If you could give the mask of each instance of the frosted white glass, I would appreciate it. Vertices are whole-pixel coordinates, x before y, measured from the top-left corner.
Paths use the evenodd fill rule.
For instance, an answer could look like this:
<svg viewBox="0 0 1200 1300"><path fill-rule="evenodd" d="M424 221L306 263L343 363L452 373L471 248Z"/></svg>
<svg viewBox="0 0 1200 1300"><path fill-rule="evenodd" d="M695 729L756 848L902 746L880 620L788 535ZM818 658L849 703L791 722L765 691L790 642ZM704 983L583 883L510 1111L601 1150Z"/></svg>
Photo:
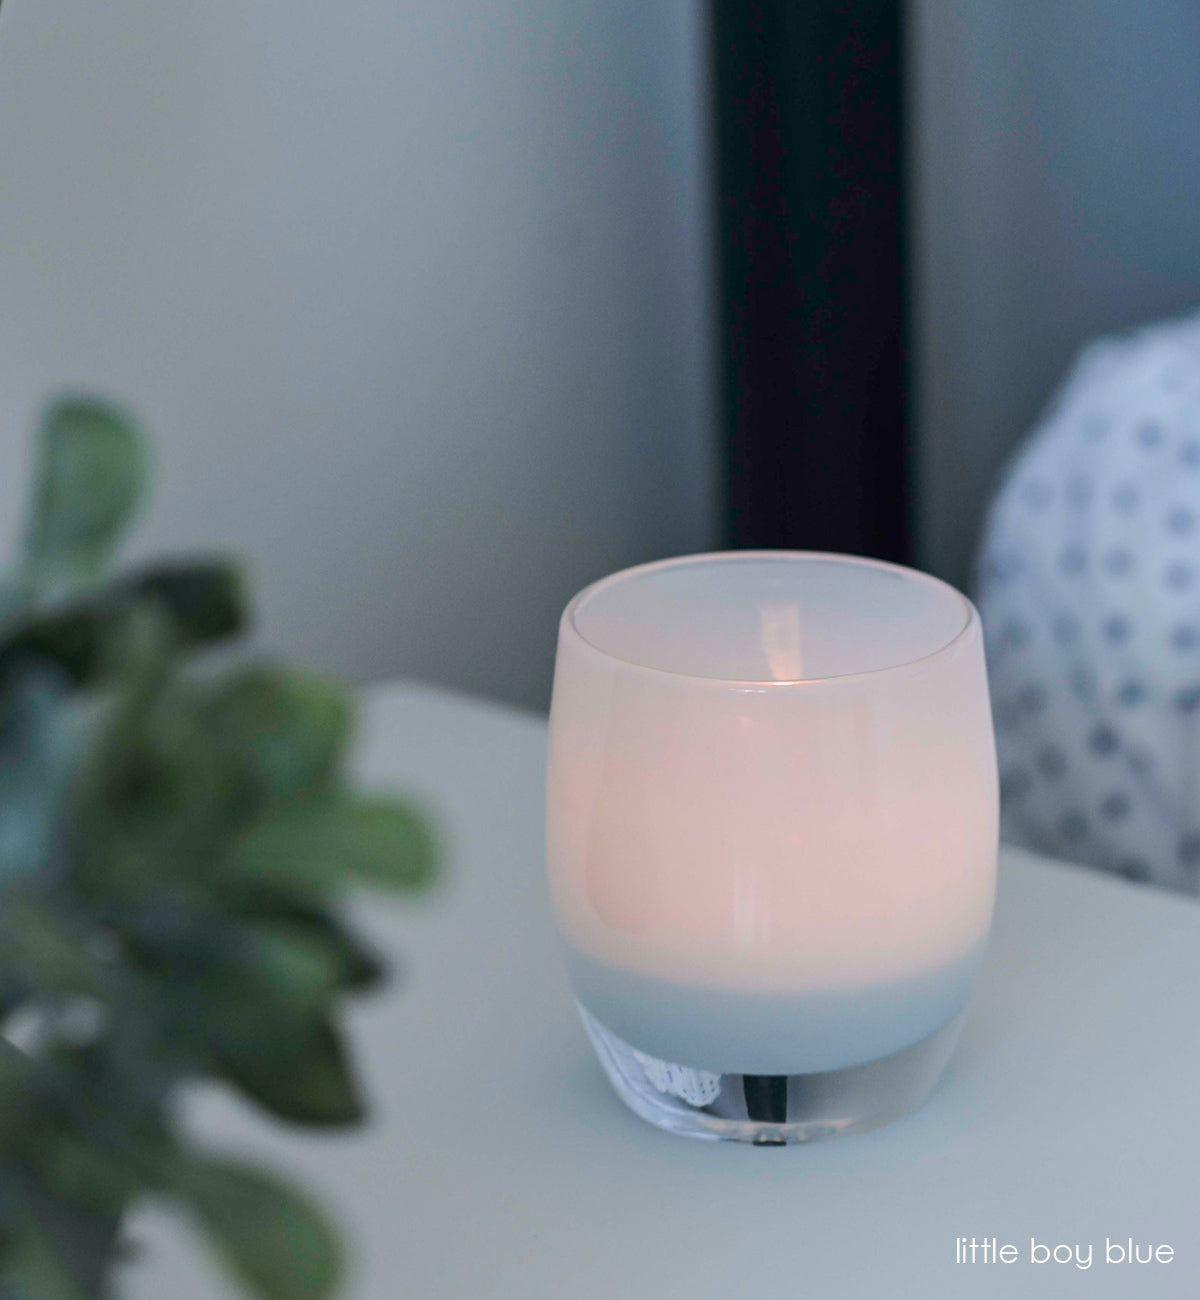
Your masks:
<svg viewBox="0 0 1200 1300"><path fill-rule="evenodd" d="M951 1022L965 1003L991 920L997 843L996 763L978 615L964 596L931 577L882 562L807 553L741 552L683 557L614 574L579 593L561 617L550 727L547 848L552 897L576 993L588 1013L642 1054L704 1071L785 1075L847 1069L908 1048Z"/></svg>
<svg viewBox="0 0 1200 1300"><path fill-rule="evenodd" d="M741 552L720 558L702 557L633 569L595 584L573 601L569 612L570 628L595 649L626 662L666 672L747 683L820 679L881 670L920 659L941 649L968 625L969 609L963 598L931 579L915 579L911 571L841 558Z"/></svg>

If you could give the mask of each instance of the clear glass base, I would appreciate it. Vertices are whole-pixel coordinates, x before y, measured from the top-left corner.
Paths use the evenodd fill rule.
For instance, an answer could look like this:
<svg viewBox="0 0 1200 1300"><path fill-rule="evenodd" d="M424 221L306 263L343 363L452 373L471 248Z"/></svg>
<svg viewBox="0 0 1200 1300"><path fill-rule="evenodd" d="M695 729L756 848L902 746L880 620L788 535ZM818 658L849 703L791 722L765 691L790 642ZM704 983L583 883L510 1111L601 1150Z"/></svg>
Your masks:
<svg viewBox="0 0 1200 1300"><path fill-rule="evenodd" d="M618 1095L638 1116L669 1132L702 1139L741 1141L763 1146L802 1143L868 1130L905 1115L920 1104L932 1092L957 1042L964 1012L933 1034L900 1052L857 1066L820 1073L764 1076L713 1073L663 1062L631 1047L580 1006L580 1013L599 1060Z"/></svg>

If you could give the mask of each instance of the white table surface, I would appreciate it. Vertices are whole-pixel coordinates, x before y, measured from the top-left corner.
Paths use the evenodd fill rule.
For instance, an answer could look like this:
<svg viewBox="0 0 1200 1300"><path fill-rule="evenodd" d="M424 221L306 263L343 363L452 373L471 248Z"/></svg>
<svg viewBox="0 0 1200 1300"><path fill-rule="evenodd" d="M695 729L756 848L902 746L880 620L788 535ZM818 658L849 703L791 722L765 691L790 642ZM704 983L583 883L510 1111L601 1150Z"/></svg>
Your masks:
<svg viewBox="0 0 1200 1300"><path fill-rule="evenodd" d="M616 1297L638 1300L799 1300L803 1297L1200 1297L1200 907L1190 901L1005 849L989 963L958 1052L937 1092L916 1114L875 1132L798 1148L766 1149L685 1140L656 1131L622 1108L594 1062L572 1004L557 949L543 876L544 719L424 687L400 685L368 693L358 764L364 781L419 796L439 821L445 846L445 884L422 902L379 901L357 910L379 946L405 968L401 982L354 1007L350 1025L374 1108L373 1122L351 1135L319 1136L276 1128L222 1094L197 1097L191 1121L212 1144L274 1163L319 1192L343 1225L354 1255L346 1300L446 1297L527 1300ZM133 1224L145 1253L121 1280L125 1300L213 1300L234 1294L187 1231L151 1208ZM1171 1264L1105 1264L1105 1237L1174 1247ZM1017 1263L955 1264L957 1236L1016 1244ZM1094 1246L1092 1267L1029 1262L1030 1240Z"/></svg>

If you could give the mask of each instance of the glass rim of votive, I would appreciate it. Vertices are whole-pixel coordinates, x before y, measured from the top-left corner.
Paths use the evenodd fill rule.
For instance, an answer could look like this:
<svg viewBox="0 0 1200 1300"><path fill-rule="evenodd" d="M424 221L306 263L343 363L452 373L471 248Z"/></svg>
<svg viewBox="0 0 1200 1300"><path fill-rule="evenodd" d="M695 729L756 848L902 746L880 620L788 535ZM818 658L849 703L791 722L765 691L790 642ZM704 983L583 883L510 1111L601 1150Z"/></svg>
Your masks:
<svg viewBox="0 0 1200 1300"><path fill-rule="evenodd" d="M879 559L836 552L780 549L750 549L700 552L675 556L618 570L586 586L572 598L561 615L560 628L590 655L626 670L679 683L724 690L774 690L782 688L811 688L894 677L929 666L935 661L950 654L963 642L980 631L979 615L972 601L954 586L937 577L905 565ZM616 653L590 640L580 628L576 619L587 603L613 587L657 571L703 565L721 566L745 561L818 562L891 573L903 579L924 586L955 603L963 619L955 632L933 648L886 665L866 669L797 677L739 677L681 671L643 662Z"/></svg>

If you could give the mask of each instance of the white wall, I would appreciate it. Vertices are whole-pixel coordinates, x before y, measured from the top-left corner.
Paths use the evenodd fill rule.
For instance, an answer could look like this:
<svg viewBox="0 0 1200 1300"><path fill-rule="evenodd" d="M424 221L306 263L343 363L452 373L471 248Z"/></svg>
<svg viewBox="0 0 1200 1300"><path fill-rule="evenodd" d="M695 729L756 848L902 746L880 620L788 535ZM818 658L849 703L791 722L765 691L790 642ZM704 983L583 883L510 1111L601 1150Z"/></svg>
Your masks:
<svg viewBox="0 0 1200 1300"><path fill-rule="evenodd" d="M1030 426L1081 343L1089 336L1188 309L1200 303L1200 10L1190 0L916 0L911 5L917 207L915 224L920 354L920 510L922 563L956 582L964 582L985 499L1009 450Z"/></svg>
<svg viewBox="0 0 1200 1300"><path fill-rule="evenodd" d="M546 703L557 614L574 589L616 566L711 545L715 532L700 14L696 0L338 0L103 0L3 0L0 42L0 519L11 537L23 492L26 434L43 399L62 385L103 389L137 410L159 437L159 493L135 549L233 548L252 559L265 647L353 679L415 675L538 706Z"/></svg>

